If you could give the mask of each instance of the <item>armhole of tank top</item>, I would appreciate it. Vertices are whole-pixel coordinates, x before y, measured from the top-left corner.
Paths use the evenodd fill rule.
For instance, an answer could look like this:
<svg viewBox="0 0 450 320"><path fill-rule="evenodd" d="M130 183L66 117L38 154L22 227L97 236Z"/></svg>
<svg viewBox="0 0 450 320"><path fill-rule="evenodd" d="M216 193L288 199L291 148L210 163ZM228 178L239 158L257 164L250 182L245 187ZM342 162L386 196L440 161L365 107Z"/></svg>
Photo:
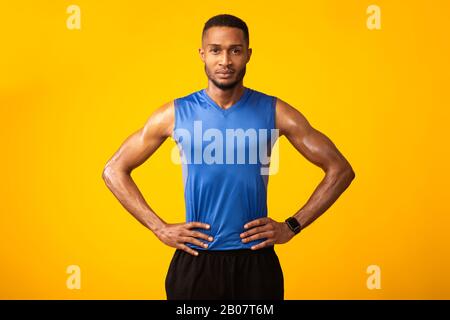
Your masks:
<svg viewBox="0 0 450 320"><path fill-rule="evenodd" d="M273 129L277 129L276 126L276 108L277 98L276 96L272 96L272 111L271 109L272 113L273 123L272 122L273 126Z"/></svg>
<svg viewBox="0 0 450 320"><path fill-rule="evenodd" d="M174 105L174 124L171 136L174 141L176 142L176 140L174 134L177 127L177 120L178 116L177 115L177 111L178 99L174 99L173 103Z"/></svg>

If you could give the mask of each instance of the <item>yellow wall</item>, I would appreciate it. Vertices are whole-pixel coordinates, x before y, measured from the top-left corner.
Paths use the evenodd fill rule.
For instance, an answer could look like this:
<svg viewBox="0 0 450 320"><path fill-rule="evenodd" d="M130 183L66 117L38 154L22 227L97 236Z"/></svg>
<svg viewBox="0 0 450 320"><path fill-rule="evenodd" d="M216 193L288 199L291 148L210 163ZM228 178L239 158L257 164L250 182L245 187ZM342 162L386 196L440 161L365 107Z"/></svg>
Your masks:
<svg viewBox="0 0 450 320"><path fill-rule="evenodd" d="M0 299L165 299L164 280L174 249L164 245L125 210L105 186L100 176L105 163L126 137L143 125L151 112L163 103L207 86L206 78L197 50L203 23L217 13L233 13L248 22L253 53L244 82L246 86L280 97L302 111L314 126L329 136L353 165L356 177L351 186L325 214L290 242L276 247L284 271L286 299L436 299L450 298L448 171L449 62L448 17L450 6L447 1L259 1L88 1L3 1L0 7L0 127L2 147L1 219L0 228ZM281 222L303 205L323 176L323 172L305 159L282 137L279 173L269 178L269 216ZM184 210L181 168L169 161L174 142L168 139L153 157L133 173L133 177L151 206L168 222L184 222ZM66 25L67 7L75 3L81 8L81 30L69 30ZM366 9L371 3L381 7L381 30L368 30ZM68 290L66 267L77 264L81 270L81 289ZM369 290L366 284L370 264L381 267L381 289Z"/></svg>

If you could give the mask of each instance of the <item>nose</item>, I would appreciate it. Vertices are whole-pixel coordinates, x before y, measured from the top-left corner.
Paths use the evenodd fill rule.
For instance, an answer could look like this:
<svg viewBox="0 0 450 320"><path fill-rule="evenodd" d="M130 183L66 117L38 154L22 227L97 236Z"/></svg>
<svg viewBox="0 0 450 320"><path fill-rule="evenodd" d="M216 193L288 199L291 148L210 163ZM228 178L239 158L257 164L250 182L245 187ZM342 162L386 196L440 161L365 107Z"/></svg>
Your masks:
<svg viewBox="0 0 450 320"><path fill-rule="evenodd" d="M219 61L220 66L228 66L231 62L231 60L227 51L225 51L221 56L220 63Z"/></svg>

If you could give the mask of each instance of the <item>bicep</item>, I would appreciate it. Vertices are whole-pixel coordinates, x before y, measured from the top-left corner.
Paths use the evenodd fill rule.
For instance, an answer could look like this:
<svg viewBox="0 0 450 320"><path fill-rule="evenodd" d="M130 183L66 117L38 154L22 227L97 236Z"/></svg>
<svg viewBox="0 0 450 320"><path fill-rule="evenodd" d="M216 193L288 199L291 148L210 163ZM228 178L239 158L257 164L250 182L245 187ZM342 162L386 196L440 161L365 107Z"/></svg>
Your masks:
<svg viewBox="0 0 450 320"><path fill-rule="evenodd" d="M335 168L340 169L348 165L347 161L334 144L326 135L313 127L311 125L302 113L278 98L277 105L277 116L276 121L281 135L284 135L297 150L309 161L320 167L325 171Z"/></svg>
<svg viewBox="0 0 450 320"><path fill-rule="evenodd" d="M130 173L134 169L146 161L170 135L173 128L174 118L173 102L169 102L153 112L147 120L144 126L126 138L120 147L108 162L106 166L114 166L114 168Z"/></svg>

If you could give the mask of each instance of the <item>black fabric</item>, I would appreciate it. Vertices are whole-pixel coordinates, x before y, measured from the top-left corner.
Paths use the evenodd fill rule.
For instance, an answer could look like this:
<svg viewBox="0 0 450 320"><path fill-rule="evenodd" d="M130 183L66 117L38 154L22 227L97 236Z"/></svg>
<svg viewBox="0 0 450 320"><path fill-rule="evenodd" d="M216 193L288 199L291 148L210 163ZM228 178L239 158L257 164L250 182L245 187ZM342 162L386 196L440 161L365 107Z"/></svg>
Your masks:
<svg viewBox="0 0 450 320"><path fill-rule="evenodd" d="M194 256L180 249L176 249L170 264L165 281L167 300L247 300L284 300L284 280L281 266L273 246L255 250L247 249L225 250L197 250L200 255Z"/></svg>

